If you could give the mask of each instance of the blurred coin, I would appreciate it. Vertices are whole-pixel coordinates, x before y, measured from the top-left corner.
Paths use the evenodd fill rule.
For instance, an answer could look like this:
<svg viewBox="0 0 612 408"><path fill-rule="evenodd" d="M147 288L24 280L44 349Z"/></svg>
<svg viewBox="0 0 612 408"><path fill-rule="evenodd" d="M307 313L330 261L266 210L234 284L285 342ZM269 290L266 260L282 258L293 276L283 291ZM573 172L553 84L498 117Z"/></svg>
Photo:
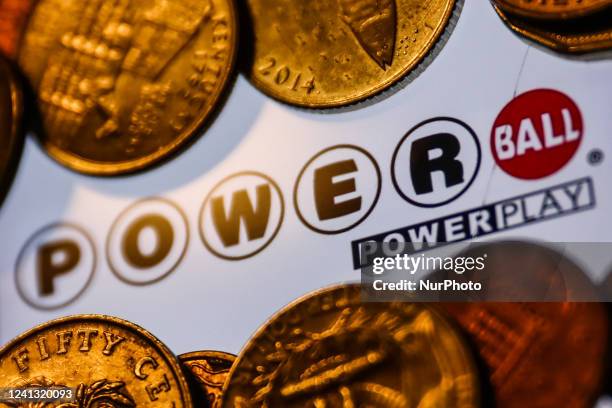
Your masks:
<svg viewBox="0 0 612 408"><path fill-rule="evenodd" d="M557 407L578 408L591 407L599 395L603 380L608 331L608 324L603 305L598 303L503 303L487 302L483 303L445 303L445 308L463 327L470 334L489 370L497 407L504 408L542 408Z"/></svg>
<svg viewBox="0 0 612 408"><path fill-rule="evenodd" d="M0 0L0 52L6 56L11 58L15 56L21 33L30 10L33 0Z"/></svg>
<svg viewBox="0 0 612 408"><path fill-rule="evenodd" d="M324 108L348 105L372 96L390 87L416 67L437 43L448 24L455 6L455 0L434 0L426 2L416 2L408 0L325 0L305 1L283 0L247 0L252 32L246 39L253 41L253 55L246 68L247 74L255 85L266 94L286 103L313 108Z"/></svg>
<svg viewBox="0 0 612 408"><path fill-rule="evenodd" d="M29 388L50 387L68 387L75 390L74 399L65 407L106 407L129 408L137 406L182 408L192 406L188 386L177 358L158 340L145 330L131 323L112 317L97 315L78 315L51 321L36 327L21 335L0 350L0 388L9 387Z"/></svg>
<svg viewBox="0 0 612 408"><path fill-rule="evenodd" d="M484 302L442 303L442 307L455 317L472 339L489 370L496 406L504 408L524 407L543 408L558 406L579 408L592 406L599 395L605 374L605 355L608 343L609 325L606 311L601 303L550 302L551 299L598 299L598 291L583 272L571 260L551 249L530 243L511 242L483 244L464 252L463 256L487 253L486 270L478 273L492 276L482 285L492 287ZM524 299L536 300L541 295L542 303L530 302L500 303L495 300Z"/></svg>
<svg viewBox="0 0 612 408"><path fill-rule="evenodd" d="M9 64L4 58L0 57L0 205L8 192L14 176L21 154L24 139L21 126L23 104L21 89L15 73Z"/></svg>
<svg viewBox="0 0 612 408"><path fill-rule="evenodd" d="M612 323L612 270L610 270L604 281L599 284L599 289L605 302L604 304L607 310L609 324ZM612 396L612 336L608 336L608 348L606 358L606 370L605 392L608 396Z"/></svg>
<svg viewBox="0 0 612 408"><path fill-rule="evenodd" d="M361 303L360 285L344 285L312 293L286 307L261 327L241 352L230 373L224 389L223 407L339 407L474 407L479 405L479 393L476 369L469 351L456 330L438 311L425 304L396 303Z"/></svg>
<svg viewBox="0 0 612 408"><path fill-rule="evenodd" d="M37 95L44 129L39 136L48 153L61 163L76 171L97 175L113 175L140 170L167 158L200 133L202 125L210 119L229 81L233 68L237 44L237 23L233 0L125 0L113 1L101 0L83 1L39 0L28 23L19 53L19 62Z"/></svg>
<svg viewBox="0 0 612 408"><path fill-rule="evenodd" d="M557 0L545 1L523 0L494 0L492 1L505 11L520 16L541 19L570 19L580 17L601 11L612 5L612 0Z"/></svg>
<svg viewBox="0 0 612 408"><path fill-rule="evenodd" d="M533 20L518 18L504 11L499 7L495 6L495 10L507 26L516 33L536 43L561 53L574 54L579 54L591 52L598 52L612 49L612 9L590 16L563 22L554 21L548 22L538 22Z"/></svg>
<svg viewBox="0 0 612 408"><path fill-rule="evenodd" d="M197 351L180 355L179 358L183 366L187 368L188 379L192 379L194 391L194 406L207 406L213 408L219 408L221 404L222 389L236 356L227 353L214 351Z"/></svg>
<svg viewBox="0 0 612 408"><path fill-rule="evenodd" d="M600 293L591 280L575 263L558 251L533 242L513 240L471 245L468 249L458 254L456 258L471 259L484 258L484 267L467 270L460 275L453 270L436 271L429 279L441 282L450 279L460 283L477 282L482 283L482 289L478 291L456 291L440 295L440 300L469 301L535 302L556 301L601 301Z"/></svg>
<svg viewBox="0 0 612 408"><path fill-rule="evenodd" d="M611 302L612 304L612 269L610 269L607 275L603 281L599 284L599 289L602 294L602 296L606 302Z"/></svg>

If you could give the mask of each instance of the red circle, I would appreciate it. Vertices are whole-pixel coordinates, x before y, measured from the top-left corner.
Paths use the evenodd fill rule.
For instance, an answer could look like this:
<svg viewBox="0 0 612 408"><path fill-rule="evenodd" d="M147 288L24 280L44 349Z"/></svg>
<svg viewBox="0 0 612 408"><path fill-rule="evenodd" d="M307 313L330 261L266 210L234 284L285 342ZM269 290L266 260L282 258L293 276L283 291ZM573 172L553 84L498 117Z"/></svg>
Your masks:
<svg viewBox="0 0 612 408"><path fill-rule="evenodd" d="M575 102L568 96L558 91L550 89L536 89L524 93L516 97L505 106L495 120L491 133L491 149L497 165L510 175L518 178L531 180L546 177L558 171L568 163L575 154L582 139L584 127L581 113Z"/></svg>

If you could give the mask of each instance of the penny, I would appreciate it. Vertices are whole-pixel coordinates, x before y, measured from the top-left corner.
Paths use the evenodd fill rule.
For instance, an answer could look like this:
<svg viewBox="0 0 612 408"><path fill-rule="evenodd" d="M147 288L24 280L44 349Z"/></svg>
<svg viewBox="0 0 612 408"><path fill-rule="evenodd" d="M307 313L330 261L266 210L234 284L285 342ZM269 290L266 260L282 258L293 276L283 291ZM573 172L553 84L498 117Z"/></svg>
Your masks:
<svg viewBox="0 0 612 408"><path fill-rule="evenodd" d="M225 383L232 365L235 360L236 356L228 353L213 351L198 351L180 355L179 359L184 367L187 369L188 379L192 379L194 395L194 406L207 406L213 408L219 408L221 405L222 388Z"/></svg>
<svg viewBox="0 0 612 408"><path fill-rule="evenodd" d="M469 351L456 330L437 310L424 304L399 303L362 303L359 284L340 286L315 292L287 306L260 328L241 352L231 370L223 392L223 407L353 407L364 406L405 407L472 407L479 406L479 392L476 369Z"/></svg>
<svg viewBox="0 0 612 408"><path fill-rule="evenodd" d="M116 318L99 315L78 315L51 321L36 327L21 335L0 350L0 387L68 387L75 390L75 398L68 406L78 408L85 408L95 406L125 408L137 406L156 407L191 407L192 403L187 383L177 358L158 340L145 330L131 323ZM22 406L18 402L13 406Z"/></svg>
<svg viewBox="0 0 612 408"><path fill-rule="evenodd" d="M519 16L540 19L569 19L584 16L598 12L612 5L612 0L578 0L548 1L518 0L493 0L497 5L505 11Z"/></svg>
<svg viewBox="0 0 612 408"><path fill-rule="evenodd" d="M39 137L48 153L59 162L76 171L96 175L113 175L137 171L162 161L188 144L211 119L229 82L233 69L237 45L237 21L233 0L191 0L153 1L135 0L68 2L61 0L40 0L34 9L26 29L18 60L37 96L43 124Z"/></svg>
<svg viewBox="0 0 612 408"><path fill-rule="evenodd" d="M542 22L536 25L533 20L525 20L516 17L494 5L496 11L502 20L509 28L520 36L560 53L577 54L606 51L612 49L612 26L609 22L612 15L612 10L566 22Z"/></svg>
<svg viewBox="0 0 612 408"><path fill-rule="evenodd" d="M247 0L247 4L252 30L247 39L253 42L253 54L246 68L247 74L255 86L267 94L283 102L304 107L319 108L339 107L357 102L379 93L395 84L417 66L438 42L447 27L455 6L455 0L433 0L426 2L416 2L408 0L317 0L305 2L289 0Z"/></svg>
<svg viewBox="0 0 612 408"><path fill-rule="evenodd" d="M21 123L22 119L23 102L21 88L13 70L9 64L4 58L0 57L0 206L8 192L12 183L17 166L20 158L23 145L23 136Z"/></svg>
<svg viewBox="0 0 612 408"><path fill-rule="evenodd" d="M608 333L607 318L601 303L503 303L487 302L483 303L445 303L445 307L458 321L471 336L489 370L497 407L504 408L524 407L543 408L558 406L579 408L593 406L599 394L604 377L605 353Z"/></svg>
<svg viewBox="0 0 612 408"><path fill-rule="evenodd" d="M6 56L11 58L15 56L21 33L32 4L32 0L0 0L0 52Z"/></svg>
<svg viewBox="0 0 612 408"><path fill-rule="evenodd" d="M605 356L609 335L609 324L606 311L602 303L572 302L564 299L598 300L598 290L572 261L558 252L542 246L524 242L480 244L462 255L469 256L477 252L488 254L485 270L479 273L492 276L484 285L493 285L483 302L441 303L442 307L451 314L471 337L488 369L497 407L503 408L564 406L562 407L591 407L599 395L605 375ZM507 299L530 300L526 302L508 302Z"/></svg>

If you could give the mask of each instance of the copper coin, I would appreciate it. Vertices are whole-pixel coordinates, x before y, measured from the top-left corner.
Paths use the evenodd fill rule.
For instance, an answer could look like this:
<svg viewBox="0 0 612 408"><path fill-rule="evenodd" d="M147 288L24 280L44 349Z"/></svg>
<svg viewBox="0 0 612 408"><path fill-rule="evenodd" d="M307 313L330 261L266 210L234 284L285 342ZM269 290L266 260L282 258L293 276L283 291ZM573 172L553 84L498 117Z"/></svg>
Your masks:
<svg viewBox="0 0 612 408"><path fill-rule="evenodd" d="M447 310L471 336L489 370L497 406L503 408L546 408L555 407L580 408L593 406L600 392L604 375L604 357L607 345L608 325L606 314L601 303L493 303L448 303L444 305Z"/></svg>
<svg viewBox="0 0 612 408"><path fill-rule="evenodd" d="M0 0L0 52L6 56L11 58L16 56L17 48L21 34L26 22L27 18L34 0Z"/></svg>
<svg viewBox="0 0 612 408"><path fill-rule="evenodd" d="M592 406L599 394L605 375L604 355L608 345L609 325L606 311L602 303L570 302L506 302L472 302L468 303L442 303L441 306L451 314L471 337L488 369L497 406L502 408L527 407L539 408L560 407L580 408ZM556 300L562 296L569 299L579 297L587 299L588 285L582 271L583 278L578 275L579 268L570 260L557 253L557 262L574 265L571 273L557 271L549 258L551 250L523 242L521 250L527 253L523 259L525 268L514 262L514 270L506 268L501 260L520 256L516 242L505 258L488 259L488 272L498 277L509 275L502 285L502 293L515 296L552 295ZM498 243L482 245L486 252L493 253L502 247ZM590 299L597 299L596 289L591 285ZM518 287L532 285L536 288L534 292ZM538 274L533 280L525 280L523 276ZM515 288L511 288L512 277L516 277ZM502 269L495 272L495 266Z"/></svg>
<svg viewBox="0 0 612 408"><path fill-rule="evenodd" d="M571 19L599 12L612 5L612 0L553 0L549 1L519 0L492 0L503 10L518 16L540 19Z"/></svg>
<svg viewBox="0 0 612 408"><path fill-rule="evenodd" d="M215 351L196 351L180 355L178 357L184 367L186 367L186 373L192 385L193 398L195 406L207 406L213 408L219 408L221 404L222 389L228 377L229 372L237 356L228 353Z"/></svg>
<svg viewBox="0 0 612 408"><path fill-rule="evenodd" d="M612 9L582 18L565 21L548 21L538 22L532 19L523 19L508 13L500 7L494 6L497 13L505 24L514 32L520 36L534 43L564 54L579 54L599 52L612 49L612 26L610 22L612 18Z"/></svg>

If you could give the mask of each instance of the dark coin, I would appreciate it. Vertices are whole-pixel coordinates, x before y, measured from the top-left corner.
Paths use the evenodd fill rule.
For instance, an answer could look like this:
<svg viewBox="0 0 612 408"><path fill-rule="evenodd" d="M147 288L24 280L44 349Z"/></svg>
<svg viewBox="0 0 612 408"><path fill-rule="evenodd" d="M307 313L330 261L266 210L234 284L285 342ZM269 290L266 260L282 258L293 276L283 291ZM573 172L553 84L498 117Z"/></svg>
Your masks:
<svg viewBox="0 0 612 408"><path fill-rule="evenodd" d="M21 89L15 73L9 63L4 59L0 57L0 205L8 192L14 176L21 154L23 143L23 136L21 124L22 116L22 102L23 104Z"/></svg>
<svg viewBox="0 0 612 408"><path fill-rule="evenodd" d="M194 405L204 405L213 408L221 408L222 389L227 379L236 356L228 353L215 351L196 351L180 355L179 359L183 365L187 369L188 379L192 380Z"/></svg>

